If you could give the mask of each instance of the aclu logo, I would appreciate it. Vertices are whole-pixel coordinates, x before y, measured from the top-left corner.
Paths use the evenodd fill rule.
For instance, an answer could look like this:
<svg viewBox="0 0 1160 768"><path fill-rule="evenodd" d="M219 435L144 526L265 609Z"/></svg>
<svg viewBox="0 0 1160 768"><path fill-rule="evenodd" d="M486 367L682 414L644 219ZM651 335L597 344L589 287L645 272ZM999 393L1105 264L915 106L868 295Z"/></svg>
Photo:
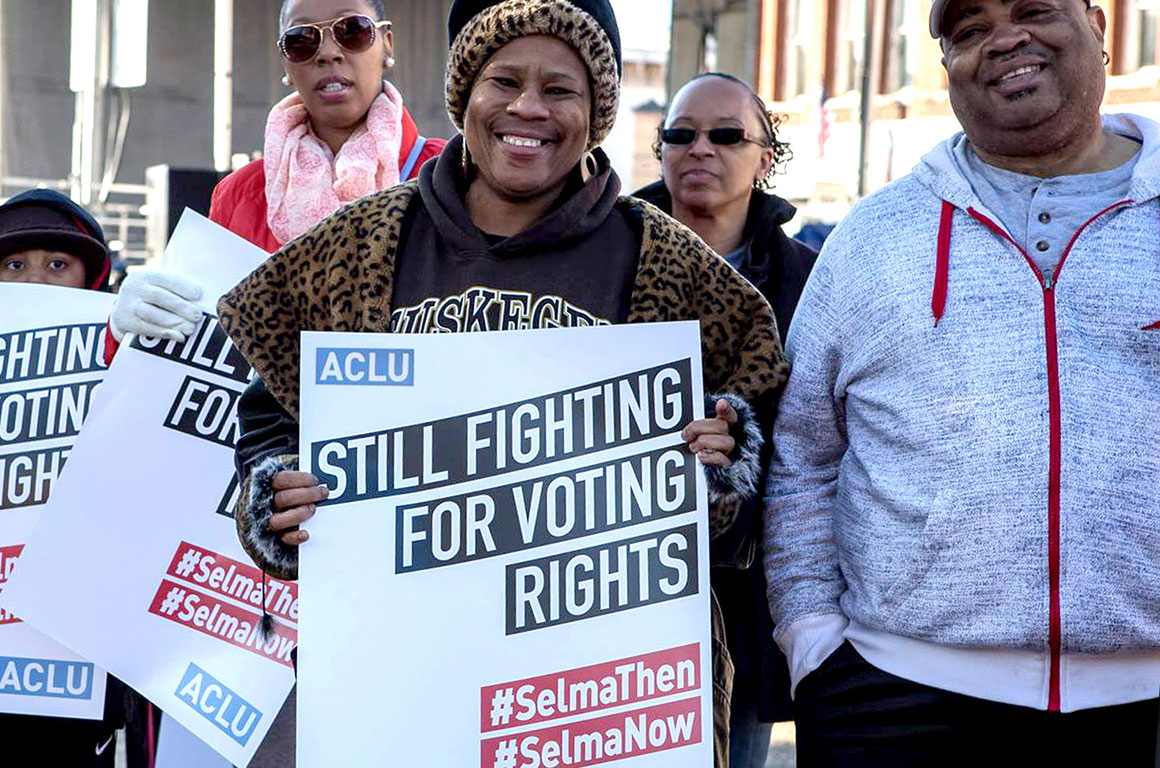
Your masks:
<svg viewBox="0 0 1160 768"><path fill-rule="evenodd" d="M223 733L243 747L248 743L263 715L255 707L194 663L190 663L175 693L176 697L190 707Z"/></svg>
<svg viewBox="0 0 1160 768"><path fill-rule="evenodd" d="M414 351L410 349L377 349L321 348L316 351L316 383L320 385L403 386L414 386Z"/></svg>

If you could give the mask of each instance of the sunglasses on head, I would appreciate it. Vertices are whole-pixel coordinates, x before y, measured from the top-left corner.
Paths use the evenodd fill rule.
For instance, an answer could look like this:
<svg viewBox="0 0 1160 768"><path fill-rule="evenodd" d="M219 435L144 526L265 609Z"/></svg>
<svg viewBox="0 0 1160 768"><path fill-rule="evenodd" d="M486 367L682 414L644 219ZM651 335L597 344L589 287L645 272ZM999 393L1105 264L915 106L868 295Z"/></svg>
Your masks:
<svg viewBox="0 0 1160 768"><path fill-rule="evenodd" d="M361 53L369 49L374 42L377 29L385 27L388 31L391 27L391 21L376 21L365 15L354 14L329 21L315 24L301 24L288 28L278 40L278 47L283 57L291 63L299 64L307 62L316 56L322 44L325 30L329 29L336 43L343 49L351 53Z"/></svg>
<svg viewBox="0 0 1160 768"><path fill-rule="evenodd" d="M764 141L747 136L743 128L729 127L712 128L705 132L710 142L715 145L735 145L742 142L752 143L764 147L768 144ZM661 128L660 133L660 139L662 143L674 145L688 145L693 143L700 131L690 128Z"/></svg>

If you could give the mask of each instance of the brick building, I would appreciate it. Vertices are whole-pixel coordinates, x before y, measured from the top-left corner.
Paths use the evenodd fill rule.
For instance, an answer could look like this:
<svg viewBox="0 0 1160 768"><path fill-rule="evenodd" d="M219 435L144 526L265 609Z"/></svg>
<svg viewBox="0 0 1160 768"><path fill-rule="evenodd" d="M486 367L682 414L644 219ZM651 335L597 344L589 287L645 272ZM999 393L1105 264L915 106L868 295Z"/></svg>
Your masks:
<svg viewBox="0 0 1160 768"><path fill-rule="evenodd" d="M865 27L869 18L872 35L871 75L875 90L867 182L871 190L905 173L936 143L960 129L949 104L940 46L927 32L930 0L760 0L754 13L758 39L753 81L760 94L786 119L782 134L792 142L796 154L778 188L783 195L799 201L848 201L856 193L859 162L859 114ZM1156 0L1098 0L1108 18L1107 50L1111 58L1105 104L1105 111L1133 111L1160 118L1160 2Z"/></svg>

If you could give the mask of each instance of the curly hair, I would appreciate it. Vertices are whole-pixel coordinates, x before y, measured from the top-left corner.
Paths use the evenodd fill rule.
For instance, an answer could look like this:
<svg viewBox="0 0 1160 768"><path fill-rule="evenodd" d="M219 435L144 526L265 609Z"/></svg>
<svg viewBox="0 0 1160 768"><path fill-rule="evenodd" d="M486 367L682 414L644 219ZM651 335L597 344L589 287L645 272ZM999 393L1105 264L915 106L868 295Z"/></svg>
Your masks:
<svg viewBox="0 0 1160 768"><path fill-rule="evenodd" d="M789 144L778 139L777 129L783 121L782 116L770 111L762 99L747 82L735 76L721 72L706 72L693 77L682 86L683 88L696 81L711 77L729 81L742 87L748 93L764 135L765 146L773 152L772 162L764 178L755 183L755 187L763 190L772 188L774 178L792 158L793 154ZM671 104L670 100L658 129L652 145L652 150L655 158L660 162L661 156L661 131L668 121Z"/></svg>

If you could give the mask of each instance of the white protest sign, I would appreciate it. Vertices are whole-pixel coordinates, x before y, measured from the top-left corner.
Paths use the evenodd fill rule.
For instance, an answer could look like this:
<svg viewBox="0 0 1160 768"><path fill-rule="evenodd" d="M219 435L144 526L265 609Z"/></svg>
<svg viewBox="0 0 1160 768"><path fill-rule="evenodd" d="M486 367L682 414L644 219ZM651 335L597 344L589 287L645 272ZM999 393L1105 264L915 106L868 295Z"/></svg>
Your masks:
<svg viewBox="0 0 1160 768"><path fill-rule="evenodd" d="M298 709L298 766L379 765L508 768L619 763L641 768L702 768L712 764L712 683L706 486L704 475L679 432L703 413L700 327L692 323L443 335L302 334L302 464L332 490L307 527L312 536L300 553L301 608Z"/></svg>
<svg viewBox="0 0 1160 768"><path fill-rule="evenodd" d="M108 293L38 285L0 283L0 568L0 594L4 591L30 534L66 462L99 384L105 378L104 333L114 297ZM0 607L0 712L96 719L103 717L106 673L34 629L11 613ZM59 576L69 582L79 575L68 570ZM114 464L107 463L104 471L115 472Z"/></svg>
<svg viewBox="0 0 1160 768"><path fill-rule="evenodd" d="M233 447L238 433L237 404L251 371L212 315L206 317L185 344L139 337L121 346L106 378L101 407L92 415L74 449L66 478L54 492L49 512L31 536L9 594L10 606L51 637L88 656L140 692L231 762L242 766L249 762L294 682L290 654L296 636L297 586L270 579L264 598L262 577L238 544L231 510L238 491L234 480ZM167 247L166 265L203 285L236 283L267 256L263 251L187 210ZM259 630L263 599L275 621L275 635L265 639ZM211 277L185 265L198 263L214 272ZM218 296L207 295L202 306L212 308Z"/></svg>

